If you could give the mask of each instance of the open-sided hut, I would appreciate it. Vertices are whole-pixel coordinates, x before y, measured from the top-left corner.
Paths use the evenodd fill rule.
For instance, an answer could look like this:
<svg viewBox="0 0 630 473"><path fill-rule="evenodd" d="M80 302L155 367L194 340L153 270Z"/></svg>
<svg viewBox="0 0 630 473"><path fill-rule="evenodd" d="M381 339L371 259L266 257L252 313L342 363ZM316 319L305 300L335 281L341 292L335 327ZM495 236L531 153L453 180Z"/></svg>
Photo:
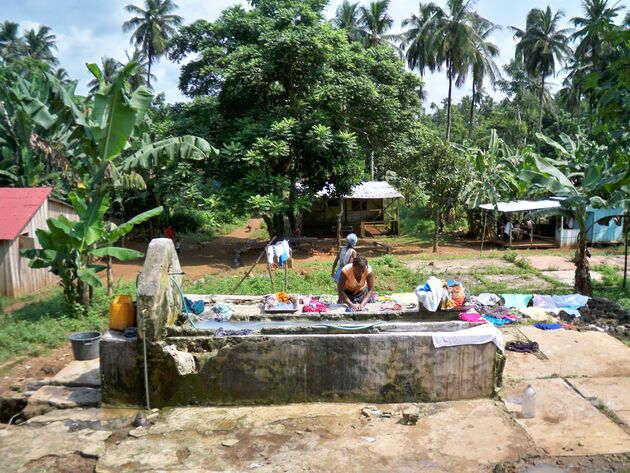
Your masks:
<svg viewBox="0 0 630 473"><path fill-rule="evenodd" d="M354 232L363 237L399 233L399 202L403 195L385 181L365 181L354 186L349 193L340 198L330 197L333 193L330 189L322 191L318 194L319 199L313 204L309 211L304 213L302 226L304 234L310 236L336 235L339 221L341 224L343 233Z"/></svg>
<svg viewBox="0 0 630 473"><path fill-rule="evenodd" d="M58 217L62 213L72 220L78 218L71 206L50 197L52 188L0 188L0 295L11 297L17 297L33 293L56 283L59 279L46 269L33 269L28 266L29 260L20 255L20 250L30 248L40 248L35 232L39 229L47 229L46 219Z"/></svg>

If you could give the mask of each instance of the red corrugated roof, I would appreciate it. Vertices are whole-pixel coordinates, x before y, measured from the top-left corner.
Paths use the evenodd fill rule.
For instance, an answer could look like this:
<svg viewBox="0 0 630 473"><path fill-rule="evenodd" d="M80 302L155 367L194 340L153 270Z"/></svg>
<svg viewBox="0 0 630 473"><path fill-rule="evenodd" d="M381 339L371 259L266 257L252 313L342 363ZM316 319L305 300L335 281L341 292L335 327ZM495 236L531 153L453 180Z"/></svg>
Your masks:
<svg viewBox="0 0 630 473"><path fill-rule="evenodd" d="M46 200L50 194L52 190L51 188L0 188L0 240L14 240L22 231L36 212Z"/></svg>

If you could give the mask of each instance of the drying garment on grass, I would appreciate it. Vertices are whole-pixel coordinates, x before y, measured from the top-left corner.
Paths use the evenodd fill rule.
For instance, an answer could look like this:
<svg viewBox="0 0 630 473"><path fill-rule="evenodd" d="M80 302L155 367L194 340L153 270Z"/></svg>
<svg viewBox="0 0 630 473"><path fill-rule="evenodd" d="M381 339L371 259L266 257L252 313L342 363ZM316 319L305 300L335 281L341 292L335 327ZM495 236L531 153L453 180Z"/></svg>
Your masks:
<svg viewBox="0 0 630 473"><path fill-rule="evenodd" d="M578 294L573 294L562 296L552 295L554 296L546 295L534 295L533 302L533 307L541 307L546 309L550 312L557 314L561 311L565 312L576 317L581 317L578 309L588 303L589 297Z"/></svg>
<svg viewBox="0 0 630 473"><path fill-rule="evenodd" d="M508 308L514 308L519 309L527 307L529 303L532 299L532 295L528 294L501 294L501 296L504 300L504 306Z"/></svg>
<svg viewBox="0 0 630 473"><path fill-rule="evenodd" d="M484 314L483 319L495 326L501 326L513 323L517 321L517 317L513 315L509 315L505 317L501 318L494 317L486 314Z"/></svg>
<svg viewBox="0 0 630 473"><path fill-rule="evenodd" d="M490 324L485 324L467 329L448 332L435 332L431 334L434 346L437 348L453 346L482 344L490 342L494 343L501 351L504 351L504 343L502 334L497 328Z"/></svg>
<svg viewBox="0 0 630 473"><path fill-rule="evenodd" d="M542 330L555 330L563 328L563 324L557 323L549 324L541 323L537 323L533 325L535 327Z"/></svg>
<svg viewBox="0 0 630 473"><path fill-rule="evenodd" d="M419 301L428 311L433 312L437 311L439 308L443 298L445 295L442 280L435 277L430 277L425 284L416 288L416 295Z"/></svg>
<svg viewBox="0 0 630 473"><path fill-rule="evenodd" d="M518 312L529 318L536 321L540 321L555 320L555 319L547 309L539 307L528 307L524 308L518 309Z"/></svg>
<svg viewBox="0 0 630 473"><path fill-rule="evenodd" d="M488 306L492 306L497 305L500 301L500 297L493 293L481 293L477 296L472 296L470 301L474 304L478 303L481 305Z"/></svg>

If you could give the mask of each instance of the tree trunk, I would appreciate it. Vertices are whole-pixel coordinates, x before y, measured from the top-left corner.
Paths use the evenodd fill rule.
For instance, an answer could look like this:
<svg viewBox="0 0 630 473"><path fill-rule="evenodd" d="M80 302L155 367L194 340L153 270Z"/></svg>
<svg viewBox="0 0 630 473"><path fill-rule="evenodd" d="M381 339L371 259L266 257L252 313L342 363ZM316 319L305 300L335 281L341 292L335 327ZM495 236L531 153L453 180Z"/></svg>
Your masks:
<svg viewBox="0 0 630 473"><path fill-rule="evenodd" d="M588 259L589 255L587 247L585 222L581 218L578 223L579 227L578 246L575 257L575 264L576 268L575 275L575 284L574 289L577 293L591 297L592 295L592 288L589 263Z"/></svg>
<svg viewBox="0 0 630 473"><path fill-rule="evenodd" d="M342 232L342 227L343 207L344 203L343 198L339 199L339 211L337 215L337 238L336 236L337 242L337 252L338 252L341 246Z"/></svg>
<svg viewBox="0 0 630 473"><path fill-rule="evenodd" d="M542 128L543 108L543 104L544 86L545 78L544 73L541 77L541 86L539 96L539 122L538 131L542 133Z"/></svg>
<svg viewBox="0 0 630 473"><path fill-rule="evenodd" d="M112 261L112 257L108 255L107 260L107 294L110 299L113 295L113 276Z"/></svg>
<svg viewBox="0 0 630 473"><path fill-rule="evenodd" d="M262 217L265 224L266 225L269 236L270 239L274 237L274 227L272 218L266 215L263 215Z"/></svg>
<svg viewBox="0 0 630 473"><path fill-rule="evenodd" d="M448 84L449 82L447 101L447 117L446 138L447 143L450 141L451 121L451 110L452 88L452 81L451 66L447 67Z"/></svg>
<svg viewBox="0 0 630 473"><path fill-rule="evenodd" d="M285 230L284 225L284 213L280 212L273 215L273 226L275 235L279 241L284 239Z"/></svg>
<svg viewBox="0 0 630 473"><path fill-rule="evenodd" d="M473 79L472 88L472 92L471 101L470 112L469 121L468 138L470 139L472 135L473 121L474 117L475 99L475 82Z"/></svg>
<svg viewBox="0 0 630 473"><path fill-rule="evenodd" d="M148 58L147 77L147 85L150 89L151 87L150 80L151 72L152 60L152 56L150 52L148 54Z"/></svg>
<svg viewBox="0 0 630 473"><path fill-rule="evenodd" d="M434 218L435 218L434 222L435 226L434 230L433 247L432 252L436 253L438 249L439 230L440 222L440 213L439 208L436 208L435 211Z"/></svg>

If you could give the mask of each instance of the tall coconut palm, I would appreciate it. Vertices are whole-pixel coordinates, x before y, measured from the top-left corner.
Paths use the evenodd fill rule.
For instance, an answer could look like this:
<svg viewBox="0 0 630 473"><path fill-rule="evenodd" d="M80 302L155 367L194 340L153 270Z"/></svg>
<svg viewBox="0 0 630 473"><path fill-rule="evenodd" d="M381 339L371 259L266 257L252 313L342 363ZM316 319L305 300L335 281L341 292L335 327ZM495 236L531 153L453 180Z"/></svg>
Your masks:
<svg viewBox="0 0 630 473"><path fill-rule="evenodd" d="M488 77L493 85L495 84L500 77L500 72L493 58L498 56L500 51L498 47L488 39L492 33L501 28L487 21L484 21L478 24L474 23L477 34L473 39L473 48L471 52L470 65L472 76L472 89L469 122L468 136L471 137L474 117L475 105L480 99L480 92L482 91L484 78Z"/></svg>
<svg viewBox="0 0 630 473"><path fill-rule="evenodd" d="M0 59L7 61L17 57L23 51L24 47L23 39L19 35L19 26L17 22L5 21L0 24Z"/></svg>
<svg viewBox="0 0 630 473"><path fill-rule="evenodd" d="M427 4L420 4L419 15L413 14L408 18L404 19L402 23L402 28L409 28L401 34L401 48L405 50L405 57L408 65L411 70L417 70L422 78L427 68L433 71L436 67L435 56L429 46L429 37L433 16L439 12L439 7L431 2Z"/></svg>
<svg viewBox="0 0 630 473"><path fill-rule="evenodd" d="M528 74L540 78L538 131L542 130L543 98L546 77L555 74L556 64L563 64L573 54L569 44L571 29L559 29L559 24L564 15L561 9L554 14L548 5L545 10L535 8L530 10L527 16L525 31L512 26L514 36L518 41L515 52L515 58L523 63Z"/></svg>
<svg viewBox="0 0 630 473"><path fill-rule="evenodd" d="M102 67L101 68L102 76L105 83L108 84L112 83L115 78L118 77L118 74L122 67L122 64L118 61L110 57L102 57L101 60ZM88 93L93 94L99 90L100 84L99 80L96 77L87 84L90 88Z"/></svg>
<svg viewBox="0 0 630 473"><path fill-rule="evenodd" d="M26 31L23 37L24 45L24 51L26 55L54 65L58 63L58 59L54 56L53 51L58 49L55 43L56 37L55 35L51 33L51 28L47 26L39 26L38 30L32 29Z"/></svg>
<svg viewBox="0 0 630 473"><path fill-rule="evenodd" d="M623 8L618 2L610 7L607 0L583 0L582 4L584 11L584 17L574 17L570 20L577 29L571 37L578 42L575 51L575 59L572 69L573 87L581 92L581 81L585 75L594 72L597 68L601 59L609 48L608 33L619 27L613 22ZM593 124L592 116L593 98L589 96L589 125L591 133Z"/></svg>
<svg viewBox="0 0 630 473"><path fill-rule="evenodd" d="M448 82L446 140L450 140L451 123L452 91L453 82L458 87L463 85L468 74L475 45L483 41L478 34L479 29L489 28L493 24L473 10L474 0L447 0L445 9L435 4L420 4L420 15L415 18L411 18L409 22L417 32L418 37L414 38L410 30L404 35L405 41L411 44L414 40L419 44L417 49L408 49L407 63L411 60L417 62L417 67L421 69L427 67L432 71L440 70L445 67Z"/></svg>
<svg viewBox="0 0 630 473"><path fill-rule="evenodd" d="M358 2L352 3L348 0L344 0L337 8L335 16L332 21L332 24L337 28L346 30L347 35L349 40L356 40L360 39L361 33L361 27L359 23L360 12Z"/></svg>
<svg viewBox="0 0 630 473"><path fill-rule="evenodd" d="M166 52L168 40L176 33L176 29L182 24L183 20L180 16L171 13L179 7L171 0L144 0L144 9L132 4L125 6L126 11L136 15L124 23L122 28L125 33L133 31L130 43L143 51L147 59L147 84L150 88L152 64L160 58Z"/></svg>
<svg viewBox="0 0 630 473"><path fill-rule="evenodd" d="M373 0L366 6L359 6L360 15L359 22L362 32L363 40L366 46L370 47L392 40L395 36L386 33L393 27L393 20L388 11L391 0Z"/></svg>

